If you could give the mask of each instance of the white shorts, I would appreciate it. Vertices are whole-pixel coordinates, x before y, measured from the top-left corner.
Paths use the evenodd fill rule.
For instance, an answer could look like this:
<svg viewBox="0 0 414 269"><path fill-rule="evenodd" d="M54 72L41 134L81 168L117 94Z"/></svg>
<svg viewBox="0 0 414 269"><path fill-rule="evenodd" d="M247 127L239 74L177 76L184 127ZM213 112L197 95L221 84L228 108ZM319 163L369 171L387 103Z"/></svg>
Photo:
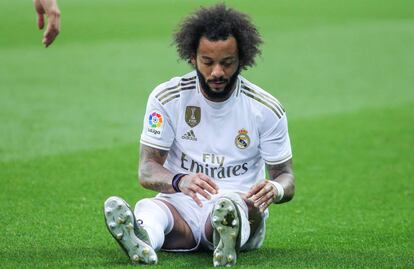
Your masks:
<svg viewBox="0 0 414 269"><path fill-rule="evenodd" d="M168 249L168 251L182 252L187 251L193 251L202 248L213 250L213 244L206 239L205 232L205 225L208 218L216 201L226 193L220 193L212 196L211 200L207 200L199 196L199 197L203 204L203 207L199 207L192 198L182 193L167 194L159 193L155 198L168 202L174 207L189 226L196 242L196 247L189 249L178 249L174 250ZM263 243L265 236L265 223L269 214L267 208L264 215L264 216L258 228L254 234L251 234L248 240L241 250L251 250L259 248Z"/></svg>

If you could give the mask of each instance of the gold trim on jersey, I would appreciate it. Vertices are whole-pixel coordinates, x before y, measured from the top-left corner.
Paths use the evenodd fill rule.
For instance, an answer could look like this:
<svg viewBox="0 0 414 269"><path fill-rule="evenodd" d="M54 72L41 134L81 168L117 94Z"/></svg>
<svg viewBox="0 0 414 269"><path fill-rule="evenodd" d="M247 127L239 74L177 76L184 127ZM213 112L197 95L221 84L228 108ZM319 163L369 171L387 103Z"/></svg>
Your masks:
<svg viewBox="0 0 414 269"><path fill-rule="evenodd" d="M174 95L162 102L162 105L164 105L169 102L172 101L172 100L177 98L181 96L180 95L178 92L178 94Z"/></svg>
<svg viewBox="0 0 414 269"><path fill-rule="evenodd" d="M278 118L281 118L284 114L285 110L284 109L278 101L277 99L270 95L269 94L261 93L252 89L248 87L242 83L241 89L242 88L241 92L247 96L257 101L270 109L276 114Z"/></svg>
<svg viewBox="0 0 414 269"><path fill-rule="evenodd" d="M250 87L249 87L242 82L242 87L247 90L258 95L262 97L268 101L272 103L279 108L278 110L283 114L285 111L283 107L279 101L273 96L270 94L266 92L260 92L256 90L254 90Z"/></svg>
<svg viewBox="0 0 414 269"><path fill-rule="evenodd" d="M179 83L175 86L169 87L162 90L155 95L155 96L162 105L164 105L169 102L179 97L180 97L180 93L181 91L190 90L196 89L196 77L193 77L189 78L182 78Z"/></svg>

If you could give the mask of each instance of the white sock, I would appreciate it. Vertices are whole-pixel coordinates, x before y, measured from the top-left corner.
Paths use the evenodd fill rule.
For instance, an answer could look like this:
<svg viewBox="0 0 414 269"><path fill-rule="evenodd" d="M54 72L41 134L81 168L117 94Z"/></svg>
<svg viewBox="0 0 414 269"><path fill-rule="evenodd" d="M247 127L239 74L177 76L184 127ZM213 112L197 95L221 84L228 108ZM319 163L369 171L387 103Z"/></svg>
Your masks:
<svg viewBox="0 0 414 269"><path fill-rule="evenodd" d="M137 202L135 206L134 213L136 220L141 220L143 226L148 233L150 240L151 245L155 251L161 249L165 239L165 234L167 234L172 230L174 223L173 217L170 211L167 206L160 201L155 201L151 199L144 199Z"/></svg>
<svg viewBox="0 0 414 269"><path fill-rule="evenodd" d="M241 218L241 225L240 234L241 240L240 247L244 246L247 241L248 241L250 234L251 229L250 228L250 224L249 224L247 208L246 207L246 211L242 206L241 207L238 203L237 206L240 212Z"/></svg>

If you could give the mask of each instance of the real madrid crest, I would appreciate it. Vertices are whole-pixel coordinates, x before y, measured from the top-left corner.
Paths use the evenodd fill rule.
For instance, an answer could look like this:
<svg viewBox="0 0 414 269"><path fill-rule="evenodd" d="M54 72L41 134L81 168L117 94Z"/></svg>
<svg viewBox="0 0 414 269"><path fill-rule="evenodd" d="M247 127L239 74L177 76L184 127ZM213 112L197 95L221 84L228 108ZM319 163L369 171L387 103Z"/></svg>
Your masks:
<svg viewBox="0 0 414 269"><path fill-rule="evenodd" d="M201 117L201 111L200 107L194 106L188 106L186 107L185 116L185 120L188 125L193 128L194 127L199 124Z"/></svg>
<svg viewBox="0 0 414 269"><path fill-rule="evenodd" d="M235 139L235 145L240 149L244 149L248 147L250 143L250 139L248 135L247 136L248 131L244 128L240 130L239 129L238 134Z"/></svg>

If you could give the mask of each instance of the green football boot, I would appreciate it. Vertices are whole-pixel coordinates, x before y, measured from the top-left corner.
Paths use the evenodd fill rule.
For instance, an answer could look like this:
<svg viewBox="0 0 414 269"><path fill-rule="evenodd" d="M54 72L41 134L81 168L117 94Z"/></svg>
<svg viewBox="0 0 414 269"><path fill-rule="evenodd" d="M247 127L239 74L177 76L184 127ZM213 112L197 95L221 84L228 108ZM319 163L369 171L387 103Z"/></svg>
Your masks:
<svg viewBox="0 0 414 269"><path fill-rule="evenodd" d="M104 210L105 222L109 231L128 256L132 263L156 264L158 260L157 256L154 250L151 246L147 231L142 226L142 221L138 220L138 223L136 220L132 210L124 200L114 196L107 199L104 204Z"/></svg>

